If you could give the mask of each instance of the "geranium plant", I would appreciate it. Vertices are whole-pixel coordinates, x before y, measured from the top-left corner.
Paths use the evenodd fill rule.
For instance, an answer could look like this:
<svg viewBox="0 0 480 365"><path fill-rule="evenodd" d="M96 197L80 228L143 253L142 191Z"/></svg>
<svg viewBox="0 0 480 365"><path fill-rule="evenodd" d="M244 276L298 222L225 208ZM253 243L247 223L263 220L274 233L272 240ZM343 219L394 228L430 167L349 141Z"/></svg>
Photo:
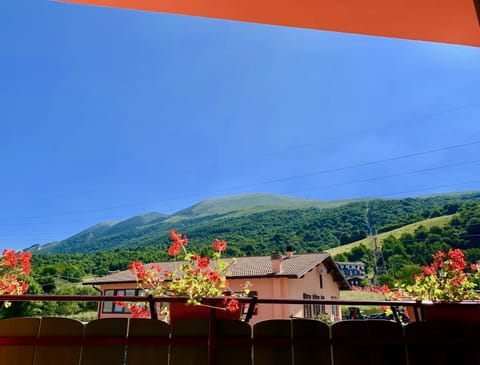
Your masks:
<svg viewBox="0 0 480 365"><path fill-rule="evenodd" d="M479 300L480 296L476 290L478 278L480 274L480 264L472 264L470 267L471 273L466 272L467 266L463 252L459 249L451 249L446 253L442 251L432 255L433 261L430 265L424 266L420 275L415 275L413 285L403 285L407 294L408 295L418 300L428 300L436 302L455 302L467 300Z"/></svg>
<svg viewBox="0 0 480 365"><path fill-rule="evenodd" d="M31 253L17 252L10 250L4 249L0 258L0 295L19 295L23 294L28 290L29 286L26 279L30 272L30 265ZM6 307L10 306L10 302L4 301L2 305Z"/></svg>
<svg viewBox="0 0 480 365"><path fill-rule="evenodd" d="M183 261L178 261L178 269L171 271L165 270L159 265L153 264L148 267L137 261L133 261L130 266L130 270L136 277L138 286L148 295L157 296L172 296L186 297L188 305L196 305L211 306L202 300L208 297L223 297L225 306L220 309L232 312L239 311L239 301L226 293L230 292L226 277L228 268L230 264L221 260L221 256L228 246L225 241L216 239L212 245L214 251L211 258L188 252L187 248L188 238L171 229L170 236L172 243L168 249L168 254L176 260L182 257ZM149 313L144 304L136 303L129 306L133 317L149 317ZM247 293L248 288L244 288Z"/></svg>

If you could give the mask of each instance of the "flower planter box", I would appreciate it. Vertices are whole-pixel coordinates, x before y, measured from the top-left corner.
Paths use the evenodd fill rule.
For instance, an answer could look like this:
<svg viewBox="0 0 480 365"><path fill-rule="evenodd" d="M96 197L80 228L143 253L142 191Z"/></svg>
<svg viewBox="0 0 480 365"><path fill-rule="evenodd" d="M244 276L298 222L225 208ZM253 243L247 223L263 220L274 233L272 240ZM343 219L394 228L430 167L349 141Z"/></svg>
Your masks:
<svg viewBox="0 0 480 365"><path fill-rule="evenodd" d="M230 319L239 320L241 315L241 311L240 310L233 312L222 309L223 305L223 300L220 302L215 304L216 308L209 307L201 305L188 305L182 302L169 302L169 321L171 325L176 321L182 319L203 318L207 318L214 312L217 319Z"/></svg>
<svg viewBox="0 0 480 365"><path fill-rule="evenodd" d="M464 303L458 302L460 303L436 303L425 305L423 308L423 312L426 320L463 322L468 323L480 323L480 302L476 304Z"/></svg>
<svg viewBox="0 0 480 365"><path fill-rule="evenodd" d="M440 303L424 302L422 307L419 308L419 320L438 321L448 321L466 323L480 323L480 302L476 303L468 302L444 303ZM411 322L415 321L414 308L409 306L407 309Z"/></svg>

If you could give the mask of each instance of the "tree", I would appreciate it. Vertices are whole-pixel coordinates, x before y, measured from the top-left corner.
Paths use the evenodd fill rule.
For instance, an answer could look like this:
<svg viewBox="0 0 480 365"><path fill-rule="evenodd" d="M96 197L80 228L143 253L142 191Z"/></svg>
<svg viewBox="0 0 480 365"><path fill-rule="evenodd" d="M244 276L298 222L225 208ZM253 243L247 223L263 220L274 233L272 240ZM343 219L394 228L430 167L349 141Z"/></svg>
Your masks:
<svg viewBox="0 0 480 365"><path fill-rule="evenodd" d="M338 254L334 256L334 260L337 262L344 262L348 261L346 254L342 253L341 253L339 254Z"/></svg>
<svg viewBox="0 0 480 365"><path fill-rule="evenodd" d="M416 274L420 274L422 271L421 266L416 264L407 264L402 267L397 273L396 277L398 282L404 283L408 285L412 285L414 282L414 275Z"/></svg>
<svg viewBox="0 0 480 365"><path fill-rule="evenodd" d="M81 310L80 306L78 302L70 302L64 301L66 302L58 302L56 306L56 314L66 316L74 314L80 312ZM65 284L67 285L61 285L57 290L56 294L63 295L73 295L77 294L75 288L71 285Z"/></svg>
<svg viewBox="0 0 480 365"><path fill-rule="evenodd" d="M353 248L348 255L349 261L366 261L365 258L369 255L369 251L364 245L360 245Z"/></svg>

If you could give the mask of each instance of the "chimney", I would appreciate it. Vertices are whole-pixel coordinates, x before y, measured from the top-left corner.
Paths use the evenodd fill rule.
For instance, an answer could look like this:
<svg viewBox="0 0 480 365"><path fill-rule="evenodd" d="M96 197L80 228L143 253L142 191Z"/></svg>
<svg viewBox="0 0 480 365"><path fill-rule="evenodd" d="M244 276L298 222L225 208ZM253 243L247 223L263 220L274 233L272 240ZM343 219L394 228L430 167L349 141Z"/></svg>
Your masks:
<svg viewBox="0 0 480 365"><path fill-rule="evenodd" d="M280 273L282 270L282 264L283 258L281 253L272 253L271 256L272 268L272 272L275 273Z"/></svg>
<svg viewBox="0 0 480 365"><path fill-rule="evenodd" d="M288 259L293 257L293 252L294 254L292 246L287 246L286 251L286 257L284 258Z"/></svg>

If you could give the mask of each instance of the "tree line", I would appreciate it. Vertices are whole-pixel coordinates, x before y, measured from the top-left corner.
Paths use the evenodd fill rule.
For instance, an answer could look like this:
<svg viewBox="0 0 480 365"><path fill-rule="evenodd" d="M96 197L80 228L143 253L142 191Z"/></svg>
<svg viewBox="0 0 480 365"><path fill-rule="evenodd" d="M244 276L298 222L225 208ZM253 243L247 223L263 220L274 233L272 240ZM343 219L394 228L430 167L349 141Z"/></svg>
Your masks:
<svg viewBox="0 0 480 365"><path fill-rule="evenodd" d="M423 199L373 200L369 202L367 219L366 202L354 202L340 207L324 209L314 208L269 211L231 218L210 220L202 219L200 224L181 224L173 228L188 236L194 251L201 253L210 252L210 246L215 238L226 240L229 244L226 254L233 257L269 254L273 252L284 251L288 246L298 253L316 252L346 244L366 237L371 224L379 232L420 221L426 218L456 213L445 227L420 227L412 233L405 233L400 237L388 236L382 243L384 261L389 272L380 276L378 280L392 285L396 280L411 277L413 272L419 272L421 266L430 262L431 254L439 250L446 250L450 247L463 249L467 259L472 262L480 260L480 206L478 193L472 200L460 197L456 200L448 199ZM100 249L87 253L33 254L30 293L43 294L99 294L92 287L80 285L85 278L105 275L114 271L126 270L132 261L153 262L165 261L169 259L166 251L170 241L167 234L161 235L157 232L155 241L150 238L139 239L139 244L107 250ZM97 303L16 303L8 312L0 309L0 317L22 313L26 315L34 315L40 311L42 315L75 313L94 309ZM364 261L372 271L374 264L371 251L362 245L345 254L334 258L338 261Z"/></svg>
<svg viewBox="0 0 480 365"><path fill-rule="evenodd" d="M413 275L421 273L421 267L432 263L432 254L442 251L446 252L452 248L459 248L464 252L467 263L477 263L480 259L480 203L466 203L456 208L457 212L445 226L433 226L429 228L420 225L414 232L403 233L399 238L392 235L387 236L381 243L382 254L378 259L383 262L376 262L377 266L386 265L387 271L378 276L378 284L386 284L393 288L399 282L409 283L413 282ZM375 264L372 255L371 250L364 246L357 246L348 253L335 256L336 261L361 261L366 263L369 270L373 271Z"/></svg>

